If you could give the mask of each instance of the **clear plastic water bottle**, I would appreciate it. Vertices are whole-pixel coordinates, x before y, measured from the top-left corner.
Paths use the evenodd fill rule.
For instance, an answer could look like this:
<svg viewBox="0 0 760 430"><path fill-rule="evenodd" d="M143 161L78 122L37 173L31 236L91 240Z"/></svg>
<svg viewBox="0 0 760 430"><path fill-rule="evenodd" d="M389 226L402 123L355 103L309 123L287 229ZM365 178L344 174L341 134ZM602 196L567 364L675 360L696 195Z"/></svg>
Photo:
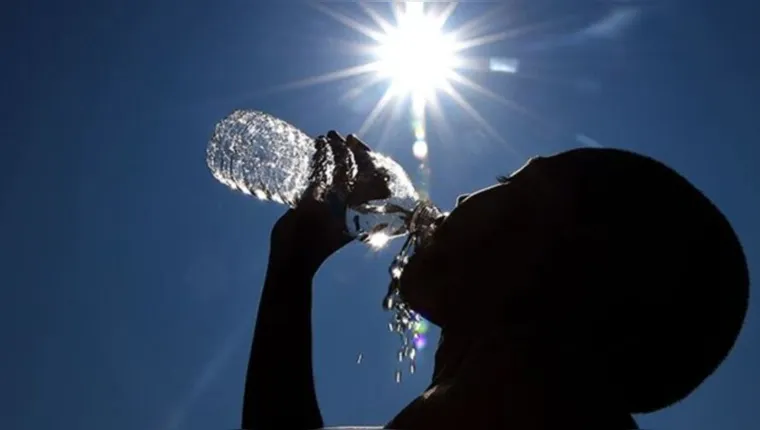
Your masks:
<svg viewBox="0 0 760 430"><path fill-rule="evenodd" d="M380 200L372 200L349 206L346 215L346 223L349 233L374 247L382 247L389 239L407 234L414 214L424 206L428 212L433 206L427 202L423 202L403 168L389 157L373 152L367 152L365 160L355 160L352 154L334 154L328 145L322 147L323 153L318 153L316 141L291 124L260 111L252 110L236 110L217 124L207 148L207 164L216 179L231 188L263 200L269 200L295 207L306 190L316 181L325 189L332 187L337 163L344 162L354 165L362 162L372 164L366 169L346 168L350 177L341 180L360 184L364 179L361 172L370 172L374 179L381 177L390 193L390 197Z"/></svg>
<svg viewBox="0 0 760 430"><path fill-rule="evenodd" d="M283 121L262 112L245 110L236 110L217 124L207 148L206 161L212 173L217 180L233 189L263 200L269 200L294 206L309 184L310 164L316 150L313 140L298 129Z"/></svg>
<svg viewBox="0 0 760 430"><path fill-rule="evenodd" d="M421 199L403 168L389 157L373 152L363 152L356 156L349 150L336 154L329 145L318 145L316 141L289 123L260 111L250 110L236 110L217 124L207 149L207 164L216 179L231 188L263 200L270 200L296 207L300 198L312 185L328 191L339 186L341 182L358 189L381 179L384 191L389 191L382 199L354 202L351 195L343 195L347 204L346 217L347 230L355 237L376 248L382 247L392 238L405 235L407 239L389 268L390 282L382 303L384 309L391 312L390 330L400 336L401 346L398 352L398 361L408 361L409 372L414 374L416 353L415 330L421 319L404 301L399 292L399 279L414 250L424 245L432 235L437 223L445 217L430 201ZM395 371L395 382L401 382L401 368ZM346 164L337 169L340 162Z"/></svg>

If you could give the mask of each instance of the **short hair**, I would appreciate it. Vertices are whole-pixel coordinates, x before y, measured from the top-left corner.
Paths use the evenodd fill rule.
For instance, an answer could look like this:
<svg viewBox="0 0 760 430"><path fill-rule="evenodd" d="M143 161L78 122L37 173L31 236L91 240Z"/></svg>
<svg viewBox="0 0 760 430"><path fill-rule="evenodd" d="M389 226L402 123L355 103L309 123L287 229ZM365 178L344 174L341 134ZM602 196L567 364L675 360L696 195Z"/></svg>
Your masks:
<svg viewBox="0 0 760 430"><path fill-rule="evenodd" d="M671 168L649 157L618 149L582 148L537 160L536 169L552 188L568 197L571 206L565 215L577 229L593 234L580 234L567 241L563 250L550 259L549 265L583 267L582 279L558 285L557 289L585 291L590 311L607 321L591 329L607 364L609 375L632 413L650 412L670 405L686 397L718 367L732 349L740 331L747 311L749 296L749 276L745 256L738 238L724 215L704 194Z"/></svg>

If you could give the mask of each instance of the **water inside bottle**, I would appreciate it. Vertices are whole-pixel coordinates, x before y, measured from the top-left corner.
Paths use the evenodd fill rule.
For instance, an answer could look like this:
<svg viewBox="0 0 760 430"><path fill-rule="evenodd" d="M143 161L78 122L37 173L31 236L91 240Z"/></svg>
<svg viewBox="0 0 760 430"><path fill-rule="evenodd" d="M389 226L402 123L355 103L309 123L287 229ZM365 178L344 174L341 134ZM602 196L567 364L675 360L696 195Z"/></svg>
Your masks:
<svg viewBox="0 0 760 430"><path fill-rule="evenodd" d="M420 198L412 182L402 167L392 159L381 154L372 152L368 154L375 169L381 171L386 180L385 184L390 192L390 197L382 200L372 200L356 206L348 208L346 215L346 224L351 234L376 249L383 248L391 239L408 234L408 221L419 202Z"/></svg>
<svg viewBox="0 0 760 430"><path fill-rule="evenodd" d="M294 207L309 185L318 182L321 188L326 190L332 187L336 170L335 157L330 146L324 146L318 152L313 139L293 125L263 112L252 110L236 110L218 123L207 147L206 161L214 177L226 186L262 200L269 200ZM382 248L390 239L407 234L406 219L416 207L419 197L410 179L402 167L391 158L374 152L368 152L368 156L373 169L381 172L386 179L385 184L390 192L390 197L382 200L372 200L347 210L346 217L348 232L374 248ZM357 173L352 170L347 181L352 182Z"/></svg>
<svg viewBox="0 0 760 430"><path fill-rule="evenodd" d="M316 150L313 139L291 124L263 112L252 110L236 110L217 124L207 147L206 158L207 165L216 179L229 187L262 200L269 200L294 206L309 184L309 178L313 156ZM326 166L321 169L328 173L332 172L333 157L325 157ZM328 181L332 178L332 174L325 174Z"/></svg>

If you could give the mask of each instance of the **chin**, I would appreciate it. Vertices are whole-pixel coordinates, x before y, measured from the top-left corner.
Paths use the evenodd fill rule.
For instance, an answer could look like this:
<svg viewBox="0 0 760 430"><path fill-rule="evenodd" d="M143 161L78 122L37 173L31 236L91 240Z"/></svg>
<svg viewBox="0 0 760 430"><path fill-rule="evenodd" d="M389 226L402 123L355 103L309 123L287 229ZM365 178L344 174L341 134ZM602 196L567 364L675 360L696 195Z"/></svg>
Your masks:
<svg viewBox="0 0 760 430"><path fill-rule="evenodd" d="M424 318L437 326L442 327L445 321L444 302L444 294L447 290L448 286L442 282L436 280L436 276L425 276L425 273L411 272L407 277L407 271L406 269L400 281L400 293L402 298L414 311L418 313Z"/></svg>

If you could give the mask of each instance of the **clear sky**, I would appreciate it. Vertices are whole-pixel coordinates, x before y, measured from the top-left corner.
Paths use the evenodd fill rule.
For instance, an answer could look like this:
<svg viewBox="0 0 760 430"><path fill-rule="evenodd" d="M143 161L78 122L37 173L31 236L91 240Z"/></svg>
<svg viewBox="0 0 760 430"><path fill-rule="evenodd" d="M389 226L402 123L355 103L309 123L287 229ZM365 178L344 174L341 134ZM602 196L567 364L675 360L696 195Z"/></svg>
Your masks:
<svg viewBox="0 0 760 430"><path fill-rule="evenodd" d="M213 180L204 163L205 147L215 122L237 107L259 108L286 119L313 135L335 128L346 134L358 129L383 90L381 84L354 98L341 97L358 82L351 79L274 92L276 86L363 62L349 47L367 39L305 3L290 1L50 1L30 0L7 3L0 17L2 31L0 193L0 326L2 330L0 428L23 430L48 428L133 430L222 429L238 426L246 361L266 260L269 229L284 208L243 197ZM441 207L451 207L457 194L491 184L495 176L509 173L532 155L547 154L585 144L627 148L657 157L680 171L717 203L740 234L753 275L760 271L760 183L755 164L760 161L759 80L757 5L748 1L510 1L503 10L493 11L494 3L461 4L449 22L452 27L490 11L487 32L520 29L513 37L474 49L472 56L518 58L518 73L467 72L467 77L524 108L526 114L468 89L460 91L502 138L496 139L454 102L443 100L448 130L431 120L428 190ZM386 286L386 268L393 249L375 254L356 244L329 261L315 282L315 359L317 386L326 424L383 424L428 383L433 349L422 350L419 372L398 385L393 382L396 340L387 330L380 302ZM760 324L753 296L747 323L732 356L691 397L670 409L638 418L642 427L658 429L749 429L757 426L760 391ZM405 109L383 136L384 119L362 136L368 143L399 160L419 180ZM330 7L368 22L360 9L351 3L329 3ZM375 5L378 12L389 15L387 6Z"/></svg>

